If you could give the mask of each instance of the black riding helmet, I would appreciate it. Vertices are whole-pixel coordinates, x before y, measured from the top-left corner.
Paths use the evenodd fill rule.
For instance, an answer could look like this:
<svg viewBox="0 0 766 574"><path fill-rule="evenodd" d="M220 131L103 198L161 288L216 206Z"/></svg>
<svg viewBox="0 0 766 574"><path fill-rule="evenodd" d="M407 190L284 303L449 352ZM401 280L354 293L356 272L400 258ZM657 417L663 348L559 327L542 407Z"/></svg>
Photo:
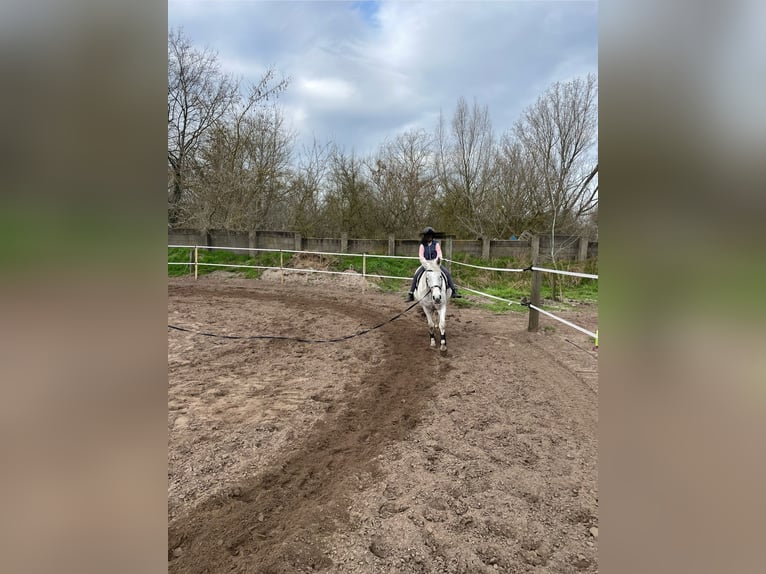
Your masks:
<svg viewBox="0 0 766 574"><path fill-rule="evenodd" d="M431 240L435 239L436 233L432 227L428 226L422 231L421 236L422 236L421 243L426 246L429 242L429 238Z"/></svg>

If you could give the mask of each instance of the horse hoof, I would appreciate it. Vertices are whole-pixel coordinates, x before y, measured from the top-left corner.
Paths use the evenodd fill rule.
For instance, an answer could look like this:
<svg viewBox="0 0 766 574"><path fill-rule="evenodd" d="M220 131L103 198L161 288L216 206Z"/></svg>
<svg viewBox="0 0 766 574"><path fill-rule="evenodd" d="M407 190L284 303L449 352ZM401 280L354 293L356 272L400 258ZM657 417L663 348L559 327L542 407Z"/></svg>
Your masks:
<svg viewBox="0 0 766 574"><path fill-rule="evenodd" d="M442 345L440 348L440 351L445 352L446 352L447 348L446 345Z"/></svg>

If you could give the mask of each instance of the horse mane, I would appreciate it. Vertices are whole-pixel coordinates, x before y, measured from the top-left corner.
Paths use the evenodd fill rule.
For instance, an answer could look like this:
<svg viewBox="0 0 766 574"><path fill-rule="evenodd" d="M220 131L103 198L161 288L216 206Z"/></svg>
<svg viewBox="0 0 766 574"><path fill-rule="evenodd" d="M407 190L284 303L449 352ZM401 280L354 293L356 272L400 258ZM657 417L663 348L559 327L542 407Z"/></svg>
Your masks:
<svg viewBox="0 0 766 574"><path fill-rule="evenodd" d="M426 267L431 269L431 270L435 271L440 269L440 262L437 258L433 260L426 260L427 265L426 266ZM439 263L436 262L439 261Z"/></svg>

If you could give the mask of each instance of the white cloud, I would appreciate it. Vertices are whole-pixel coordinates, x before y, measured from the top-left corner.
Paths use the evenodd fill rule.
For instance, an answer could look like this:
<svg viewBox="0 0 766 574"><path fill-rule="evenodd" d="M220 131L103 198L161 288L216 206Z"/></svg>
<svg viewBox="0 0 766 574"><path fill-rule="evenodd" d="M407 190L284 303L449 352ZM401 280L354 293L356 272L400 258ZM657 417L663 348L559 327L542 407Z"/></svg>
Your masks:
<svg viewBox="0 0 766 574"><path fill-rule="evenodd" d="M246 81L253 81L261 76L266 72L267 68L260 63L247 58L240 58L220 55L219 53L218 58L222 71L238 78L242 78Z"/></svg>
<svg viewBox="0 0 766 574"><path fill-rule="evenodd" d="M593 2L378 2L377 6L347 2L223 2L195 2L192 11L187 2L169 1L169 22L172 27L182 23L193 42L217 48L226 68L242 76L257 75L273 64L278 74L291 77L291 85L281 98L304 142L316 135L321 141L332 138L349 150L354 147L361 155L373 151L379 144L407 128L433 130L440 108L449 118L460 95L488 106L496 133L509 129L524 107L532 103L551 82L597 71L597 4Z"/></svg>
<svg viewBox="0 0 766 574"><path fill-rule="evenodd" d="M339 105L353 96L355 92L355 87L343 79L335 78L322 78L310 79L306 78L301 80L297 88L302 96L309 98L319 98L330 101Z"/></svg>

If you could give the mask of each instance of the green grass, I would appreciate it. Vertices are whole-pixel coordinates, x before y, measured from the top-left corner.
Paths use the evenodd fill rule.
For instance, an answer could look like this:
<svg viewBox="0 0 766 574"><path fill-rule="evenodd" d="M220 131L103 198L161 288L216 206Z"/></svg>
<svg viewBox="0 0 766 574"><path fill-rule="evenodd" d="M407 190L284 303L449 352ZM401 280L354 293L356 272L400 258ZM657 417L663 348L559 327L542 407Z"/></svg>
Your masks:
<svg viewBox="0 0 766 574"><path fill-rule="evenodd" d="M574 279L582 282L580 283L569 283L563 286L563 301L572 300L582 302L597 302L598 298L598 287L597 280L589 279ZM541 294L543 298L552 299L552 290L550 284L546 285L544 282L541 289ZM557 293L561 299L560 290L557 288ZM566 278L571 282L573 278Z"/></svg>
<svg viewBox="0 0 766 574"><path fill-rule="evenodd" d="M203 275L218 271L238 272L248 278L258 279L264 270L256 269L223 268L203 265L207 263L279 267L281 254L272 252L234 253L221 250L207 250L200 248L198 252L198 259L199 265L198 274ZM194 248L168 248L168 262L175 262L190 263L190 265L168 265L168 276L181 276L194 274L193 257ZM286 267L292 254L283 254L283 260Z"/></svg>
<svg viewBox="0 0 766 574"><path fill-rule="evenodd" d="M378 258L369 255L366 259L366 273L376 275L384 275L398 277L412 277L419 264L414 260L405 260L382 258ZM397 279L375 279L376 283L380 286L383 291L389 292L393 292L405 290L409 288L408 281ZM354 268L361 273L361 266L362 262L361 258L356 258L359 266Z"/></svg>
<svg viewBox="0 0 766 574"><path fill-rule="evenodd" d="M553 299L565 302L570 300L580 302L598 302L598 280L557 275L544 273L541 291L542 298ZM590 260L586 262L558 262L555 269L580 272L598 275L598 260ZM550 264L542 264L541 267L548 268L555 268ZM554 292L554 280L556 297L553 296Z"/></svg>
<svg viewBox="0 0 766 574"><path fill-rule="evenodd" d="M476 269L452 263L451 272L457 285L470 288L513 301L518 301L530 295L531 272L517 273ZM248 278L259 278L263 270L213 267L205 267L204 263L255 265L280 267L280 252L244 252L240 254L219 250L207 250L200 248L198 253L199 259L199 274L204 275L216 271L228 271L237 272ZM598 280L561 276L557 276L556 284L559 306L565 306L569 302L596 302L598 298ZM365 262L367 274L411 277L418 265L417 261L383 258L368 255ZM527 312L526 308L520 305L491 300L463 291L472 300L456 299L451 302L458 307L479 306L494 312ZM361 274L363 270L363 258L359 256L320 256L317 261L319 268L334 271L353 270ZM506 258L487 260L458 254L455 261L488 267L505 268L525 268L529 262ZM571 262L558 262L557 269L598 274L597 261L589 261L585 263ZM409 284L409 280L387 279L373 279L385 291L406 294ZM190 263L193 259L193 248L168 248L168 262ZM180 276L193 274L193 265L168 265L168 276ZM543 299L553 300L551 274L544 274L541 295ZM293 257L307 257L284 253L282 261L285 267L292 267Z"/></svg>

